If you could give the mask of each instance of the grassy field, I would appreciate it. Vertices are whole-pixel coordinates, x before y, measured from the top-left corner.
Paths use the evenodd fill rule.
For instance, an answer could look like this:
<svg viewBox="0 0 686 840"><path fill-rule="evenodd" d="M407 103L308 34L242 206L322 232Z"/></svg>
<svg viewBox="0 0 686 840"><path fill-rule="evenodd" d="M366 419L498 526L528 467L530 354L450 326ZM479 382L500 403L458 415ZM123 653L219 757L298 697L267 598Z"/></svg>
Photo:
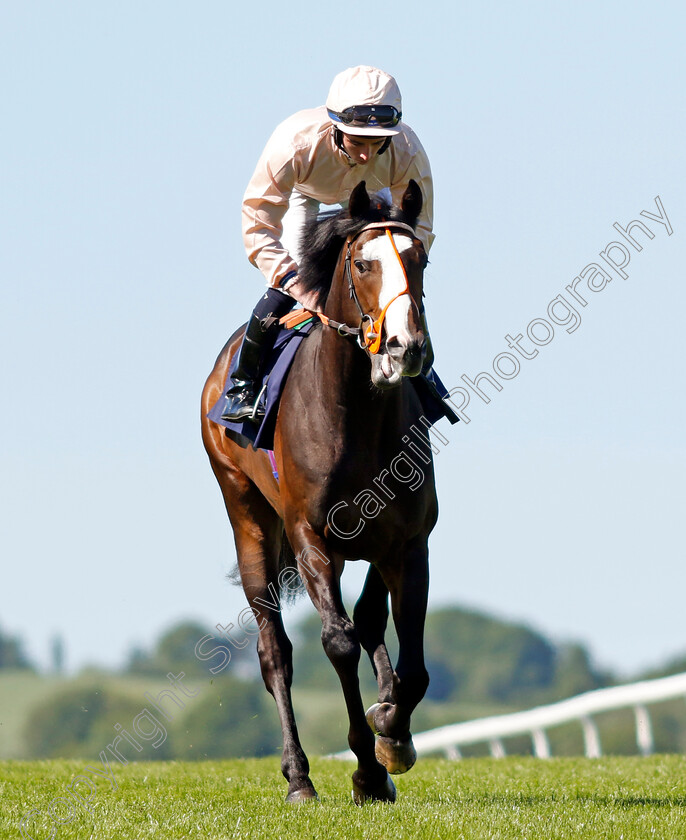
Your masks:
<svg viewBox="0 0 686 840"><path fill-rule="evenodd" d="M349 797L352 765L321 758L313 761L312 773L322 801L288 807L283 800L286 789L277 758L200 763L144 763L113 767L116 790L109 780L89 774L83 762L0 762L0 838L22 837L18 827L23 815L32 808L39 811L26 824L26 836L41 840L54 834L55 840L74 838L137 840L148 838L293 838L383 840L399 838L473 838L477 840L524 838L591 840L683 840L686 836L686 757L660 756L649 758L560 759L540 760L529 758L445 760L423 760L406 776L396 778L399 799L395 805L377 804L357 809ZM82 806L69 811L66 786L80 773L95 779L95 790L80 786L83 798L91 798L90 813ZM56 825L47 815L52 800L56 818L66 821Z"/></svg>

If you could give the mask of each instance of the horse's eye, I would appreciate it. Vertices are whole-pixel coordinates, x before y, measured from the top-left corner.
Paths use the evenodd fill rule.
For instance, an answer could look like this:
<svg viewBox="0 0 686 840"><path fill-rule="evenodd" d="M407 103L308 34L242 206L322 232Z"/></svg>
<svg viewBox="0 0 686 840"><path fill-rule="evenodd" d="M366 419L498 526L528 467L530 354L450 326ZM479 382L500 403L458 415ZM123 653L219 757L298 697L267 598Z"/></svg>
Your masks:
<svg viewBox="0 0 686 840"><path fill-rule="evenodd" d="M358 260L355 261L355 266L359 273L363 273L367 271L367 267L365 264Z"/></svg>

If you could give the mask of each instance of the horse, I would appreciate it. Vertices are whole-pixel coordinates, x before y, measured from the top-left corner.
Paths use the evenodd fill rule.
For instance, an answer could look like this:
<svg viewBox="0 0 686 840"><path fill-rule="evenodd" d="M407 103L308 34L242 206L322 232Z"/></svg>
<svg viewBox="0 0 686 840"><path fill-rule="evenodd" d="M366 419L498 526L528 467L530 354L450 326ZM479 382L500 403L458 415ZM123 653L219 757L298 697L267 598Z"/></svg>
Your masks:
<svg viewBox="0 0 686 840"><path fill-rule="evenodd" d="M232 356L240 346L242 330L237 331L222 350L204 387L202 400L203 440L232 525L241 582L259 630L257 646L262 678L278 709L283 739L281 770L288 783L287 803L319 799L299 737L291 699L292 649L273 593L284 584L284 555L296 559L299 576L322 620L322 645L340 680L349 719L348 742L358 761L352 780L353 802L396 801L396 789L390 775L409 771L416 759L410 729L410 718L430 683L423 656L423 636L428 594L428 539L438 515L431 447L419 397L410 379L420 374L427 343L419 315L427 253L414 231L422 205L421 189L411 180L397 208L369 198L364 181L352 191L347 209L311 223L303 236L304 254L299 267L302 281L318 295L321 311L315 328L302 340L283 389L274 434L275 477L268 453L231 434L205 416L223 392ZM339 579L346 561L368 561L365 583L350 619L343 604ZM368 653L378 684L378 701L365 713L357 673L362 648ZM388 595L399 644L398 662L393 668L384 640L389 614ZM403 446L411 429L424 435L427 446L411 459Z"/></svg>

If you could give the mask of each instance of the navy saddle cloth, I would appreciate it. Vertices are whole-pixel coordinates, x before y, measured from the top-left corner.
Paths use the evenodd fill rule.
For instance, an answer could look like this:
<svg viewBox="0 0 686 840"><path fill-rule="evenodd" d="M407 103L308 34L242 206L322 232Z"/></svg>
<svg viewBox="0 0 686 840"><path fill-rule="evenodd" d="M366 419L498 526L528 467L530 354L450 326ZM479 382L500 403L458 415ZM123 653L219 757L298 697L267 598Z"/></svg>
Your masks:
<svg viewBox="0 0 686 840"><path fill-rule="evenodd" d="M264 409L265 415L260 425L248 420L237 422L226 421L221 418L224 407L228 380L235 369L239 353L234 354L222 395L207 415L209 419L225 427L227 431L239 434L250 441L254 447L269 450L273 449L273 440L280 397L290 367L301 342L306 339L316 324L312 320L296 329L287 329L281 328L275 342L274 347L263 367L260 402ZM446 407L442 401L448 395L448 391L432 369L429 382L421 376L411 378L422 404L424 417L432 424L445 415Z"/></svg>

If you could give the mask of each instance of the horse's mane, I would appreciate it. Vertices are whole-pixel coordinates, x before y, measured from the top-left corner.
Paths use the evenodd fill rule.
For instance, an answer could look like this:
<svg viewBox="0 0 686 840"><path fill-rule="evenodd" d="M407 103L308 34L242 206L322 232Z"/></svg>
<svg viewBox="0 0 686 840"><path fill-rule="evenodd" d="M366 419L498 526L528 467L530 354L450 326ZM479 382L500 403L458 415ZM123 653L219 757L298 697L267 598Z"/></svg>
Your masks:
<svg viewBox="0 0 686 840"><path fill-rule="evenodd" d="M373 222L390 221L413 222L405 217L401 209L392 205L380 198L374 196L365 215L351 217L348 209L328 211L307 222L302 233L300 243L301 256L298 267L299 278L306 291L316 291L320 305L330 288L337 262L346 237L359 233L368 224Z"/></svg>

